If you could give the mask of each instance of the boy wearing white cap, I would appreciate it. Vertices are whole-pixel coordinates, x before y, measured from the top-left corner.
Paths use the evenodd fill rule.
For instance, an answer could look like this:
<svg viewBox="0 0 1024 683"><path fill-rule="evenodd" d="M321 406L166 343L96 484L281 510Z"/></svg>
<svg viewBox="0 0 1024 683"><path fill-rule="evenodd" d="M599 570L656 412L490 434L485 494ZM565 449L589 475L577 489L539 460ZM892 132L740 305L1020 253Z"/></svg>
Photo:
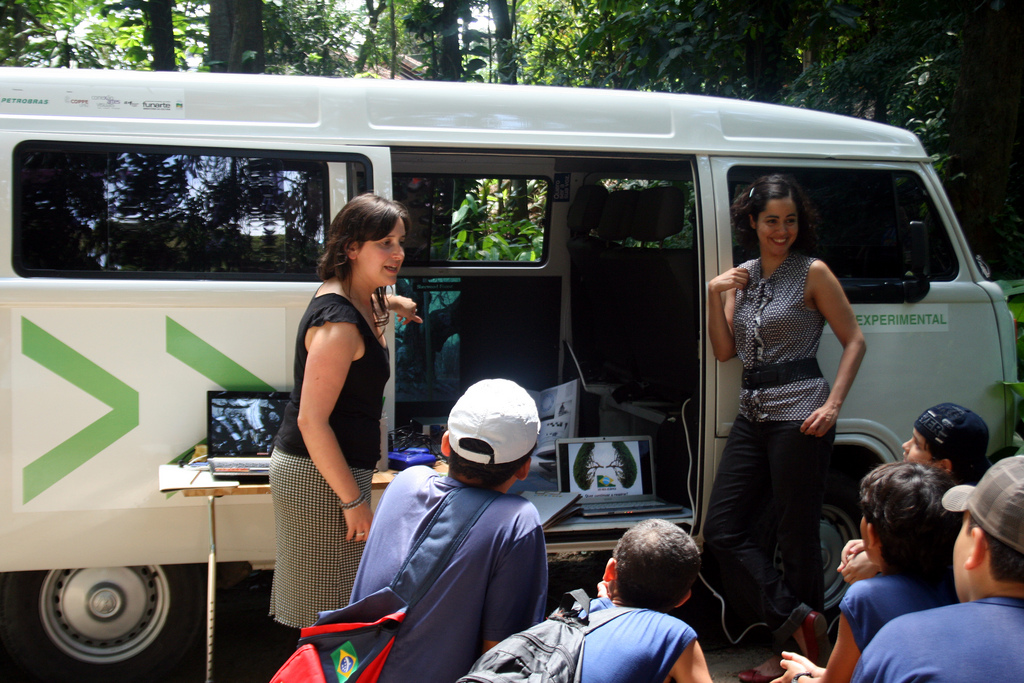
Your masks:
<svg viewBox="0 0 1024 683"><path fill-rule="evenodd" d="M884 626L863 652L852 679L854 683L874 682L883 683L918 681L942 682L1020 680L1024 671L1024 534L1024 457L1016 456L999 461L988 470L976 486L964 485L953 487L943 497L943 505L949 510L963 513L963 523L954 547L954 577L961 603L901 616Z"/></svg>
<svg viewBox="0 0 1024 683"><path fill-rule="evenodd" d="M470 387L451 410L441 449L449 459L449 476L441 476L427 467L412 467L399 474L386 489L378 505L353 588L352 603L391 584L415 540L447 494L457 488L469 486L494 490L503 493L480 516L430 590L408 613L381 674L380 682L434 681L450 683L466 673L480 654L501 640L542 620L546 612L547 560L543 532L536 509L522 497L506 493L515 480L526 478L540 427L535 402L519 385L504 379L483 380Z"/></svg>

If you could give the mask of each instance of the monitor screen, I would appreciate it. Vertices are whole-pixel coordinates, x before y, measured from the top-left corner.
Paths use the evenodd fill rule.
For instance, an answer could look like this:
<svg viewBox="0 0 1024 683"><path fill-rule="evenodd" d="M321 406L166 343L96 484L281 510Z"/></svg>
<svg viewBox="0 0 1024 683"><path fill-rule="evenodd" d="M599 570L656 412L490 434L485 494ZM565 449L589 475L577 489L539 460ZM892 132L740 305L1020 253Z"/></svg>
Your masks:
<svg viewBox="0 0 1024 683"><path fill-rule="evenodd" d="M209 457L244 457L269 455L274 438L282 422L289 397L288 392L269 392L209 391L208 396L208 423L207 444Z"/></svg>

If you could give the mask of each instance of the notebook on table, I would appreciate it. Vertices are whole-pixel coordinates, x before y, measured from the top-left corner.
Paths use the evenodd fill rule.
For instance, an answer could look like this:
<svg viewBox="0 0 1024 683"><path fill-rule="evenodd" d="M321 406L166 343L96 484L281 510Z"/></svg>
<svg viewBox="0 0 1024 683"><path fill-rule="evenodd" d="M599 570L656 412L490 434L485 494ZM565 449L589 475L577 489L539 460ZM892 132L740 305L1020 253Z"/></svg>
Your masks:
<svg viewBox="0 0 1024 683"><path fill-rule="evenodd" d="M680 512L683 506L662 500L656 496L653 452L651 438L647 436L616 436L560 439L556 442L556 468L559 491L580 494L581 515L585 517Z"/></svg>
<svg viewBox="0 0 1024 683"><path fill-rule="evenodd" d="M281 424L290 394L286 392L242 391L208 391L207 396L207 459L214 476L269 477L270 453L274 438Z"/></svg>

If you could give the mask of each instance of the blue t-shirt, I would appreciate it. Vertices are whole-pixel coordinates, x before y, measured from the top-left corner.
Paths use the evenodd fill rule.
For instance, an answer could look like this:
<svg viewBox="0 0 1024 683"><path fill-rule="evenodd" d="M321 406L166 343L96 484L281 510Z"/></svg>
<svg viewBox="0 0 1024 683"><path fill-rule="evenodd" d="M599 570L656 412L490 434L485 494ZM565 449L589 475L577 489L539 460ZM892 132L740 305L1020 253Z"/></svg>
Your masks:
<svg viewBox="0 0 1024 683"><path fill-rule="evenodd" d="M956 604L901 616L884 626L864 651L853 674L852 683L962 683L966 681L988 681L1001 683L1021 680L1024 669L1024 600L997 597Z"/></svg>
<svg viewBox="0 0 1024 683"><path fill-rule="evenodd" d="M585 641L580 683L646 683L661 683L666 680L673 666L683 652L697 637L695 631L683 621L664 613L645 609L639 609L624 614L588 633ZM591 613L615 606L608 598L599 598L591 602Z"/></svg>
<svg viewBox="0 0 1024 683"><path fill-rule="evenodd" d="M840 609L851 629L857 646L862 653L875 635L885 624L901 615L958 603L951 567L940 581L931 583L917 577L902 574L882 575L856 582L850 586L840 605Z"/></svg>
<svg viewBox="0 0 1024 683"><path fill-rule="evenodd" d="M465 674L481 653L481 639L499 641L544 619L548 578L545 542L536 507L518 495L500 495L481 515L432 587L406 616L380 677L381 683L431 682L450 683ZM391 584L411 546L449 491L465 486L454 479L437 475L431 468L413 467L399 474L386 489L378 505L353 588L352 603Z"/></svg>

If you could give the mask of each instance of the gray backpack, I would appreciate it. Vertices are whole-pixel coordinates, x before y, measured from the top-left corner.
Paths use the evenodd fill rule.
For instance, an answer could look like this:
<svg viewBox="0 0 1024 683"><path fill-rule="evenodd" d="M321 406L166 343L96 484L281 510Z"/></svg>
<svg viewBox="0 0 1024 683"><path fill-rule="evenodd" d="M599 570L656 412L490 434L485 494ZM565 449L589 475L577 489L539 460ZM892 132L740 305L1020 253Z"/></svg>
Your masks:
<svg viewBox="0 0 1024 683"><path fill-rule="evenodd" d="M473 665L469 673L459 679L457 683L579 683L585 634L635 608L617 607L602 610L592 617L588 615L590 600L585 591L578 589L564 595L559 607L544 621L505 639L482 655Z"/></svg>

